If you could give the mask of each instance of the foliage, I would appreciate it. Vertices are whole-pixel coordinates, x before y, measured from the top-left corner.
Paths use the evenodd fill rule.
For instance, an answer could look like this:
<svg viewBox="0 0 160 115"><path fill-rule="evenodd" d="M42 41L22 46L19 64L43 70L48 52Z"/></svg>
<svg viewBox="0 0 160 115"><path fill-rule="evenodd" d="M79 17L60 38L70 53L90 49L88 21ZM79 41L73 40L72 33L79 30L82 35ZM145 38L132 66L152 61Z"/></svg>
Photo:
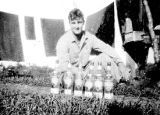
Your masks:
<svg viewBox="0 0 160 115"><path fill-rule="evenodd" d="M2 69L0 73L0 81L4 82L5 83L19 83L32 85L41 86L49 86L53 85L51 83L51 78L50 74L54 71L53 69L46 67L32 66L26 67L28 66L16 65L18 66L13 66L5 67L1 66Z"/></svg>
<svg viewBox="0 0 160 115"><path fill-rule="evenodd" d="M137 69L137 74L136 72L137 77L135 78L139 78L136 80L139 81L141 89L142 88L148 87L152 88L159 87L158 84L160 81L160 77L158 76L160 73L160 63L155 63L157 64L147 64L144 69L141 70Z"/></svg>
<svg viewBox="0 0 160 115"><path fill-rule="evenodd" d="M145 77L150 78L152 82L155 82L153 83L160 81L160 79L158 75L160 74L160 63L156 63L158 64L148 64L145 68Z"/></svg>
<svg viewBox="0 0 160 115"><path fill-rule="evenodd" d="M123 84L122 85L118 85L114 86L114 87L113 91L114 95L123 95L127 97L130 96L130 97L134 97L138 98L143 97L151 99L160 99L159 96L160 98L160 91L158 87L154 88L144 87L146 88L138 88L133 85L129 85Z"/></svg>

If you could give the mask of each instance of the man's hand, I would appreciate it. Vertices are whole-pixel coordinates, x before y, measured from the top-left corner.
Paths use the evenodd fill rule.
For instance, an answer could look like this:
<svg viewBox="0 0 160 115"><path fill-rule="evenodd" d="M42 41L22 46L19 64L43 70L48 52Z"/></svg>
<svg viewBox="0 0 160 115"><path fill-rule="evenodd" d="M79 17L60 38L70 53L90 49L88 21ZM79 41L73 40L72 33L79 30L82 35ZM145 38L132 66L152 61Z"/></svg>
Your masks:
<svg viewBox="0 0 160 115"><path fill-rule="evenodd" d="M129 80L129 77L127 73L127 70L124 64L123 63L119 63L118 66L120 70L122 76L125 80Z"/></svg>

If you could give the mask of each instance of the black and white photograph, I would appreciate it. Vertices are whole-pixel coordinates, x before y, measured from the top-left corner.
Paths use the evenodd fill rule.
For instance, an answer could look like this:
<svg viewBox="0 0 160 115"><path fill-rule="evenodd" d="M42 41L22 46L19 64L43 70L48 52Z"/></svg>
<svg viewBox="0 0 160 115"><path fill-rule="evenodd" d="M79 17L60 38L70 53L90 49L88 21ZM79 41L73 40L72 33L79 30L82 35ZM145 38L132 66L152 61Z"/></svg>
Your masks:
<svg viewBox="0 0 160 115"><path fill-rule="evenodd" d="M0 8L0 115L120 115L160 115L160 76L160 72L160 0L0 0L1 5Z"/></svg>

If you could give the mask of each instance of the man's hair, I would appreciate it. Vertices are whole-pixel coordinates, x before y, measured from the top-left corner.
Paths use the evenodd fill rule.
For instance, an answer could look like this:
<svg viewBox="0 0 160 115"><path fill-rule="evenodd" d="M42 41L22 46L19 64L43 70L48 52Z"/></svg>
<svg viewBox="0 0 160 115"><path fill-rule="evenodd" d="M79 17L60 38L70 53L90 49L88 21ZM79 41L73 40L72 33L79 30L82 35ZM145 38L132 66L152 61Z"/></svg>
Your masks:
<svg viewBox="0 0 160 115"><path fill-rule="evenodd" d="M84 17L82 11L80 9L76 8L73 8L75 9L71 10L68 16L69 21L71 21L77 19L82 18L84 22Z"/></svg>

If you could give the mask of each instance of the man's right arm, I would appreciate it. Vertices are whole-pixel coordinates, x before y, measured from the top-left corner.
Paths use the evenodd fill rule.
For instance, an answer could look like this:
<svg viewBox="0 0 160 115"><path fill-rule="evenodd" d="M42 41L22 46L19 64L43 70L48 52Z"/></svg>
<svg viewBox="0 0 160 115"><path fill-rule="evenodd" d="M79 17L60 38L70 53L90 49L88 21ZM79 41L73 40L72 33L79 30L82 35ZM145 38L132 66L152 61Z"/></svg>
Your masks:
<svg viewBox="0 0 160 115"><path fill-rule="evenodd" d="M57 68L59 72L60 71L66 71L67 69L68 64L69 60L68 48L67 41L61 37L57 43L56 49L56 53L59 63L59 67Z"/></svg>
<svg viewBox="0 0 160 115"><path fill-rule="evenodd" d="M69 49L67 40L61 37L58 42L56 48L56 52L59 63L58 65L59 65L56 69L59 73L68 71L68 70L72 72L74 74L78 74L79 70L80 69L71 65L70 69L68 66L68 65L70 61L69 56L69 50L68 52Z"/></svg>

